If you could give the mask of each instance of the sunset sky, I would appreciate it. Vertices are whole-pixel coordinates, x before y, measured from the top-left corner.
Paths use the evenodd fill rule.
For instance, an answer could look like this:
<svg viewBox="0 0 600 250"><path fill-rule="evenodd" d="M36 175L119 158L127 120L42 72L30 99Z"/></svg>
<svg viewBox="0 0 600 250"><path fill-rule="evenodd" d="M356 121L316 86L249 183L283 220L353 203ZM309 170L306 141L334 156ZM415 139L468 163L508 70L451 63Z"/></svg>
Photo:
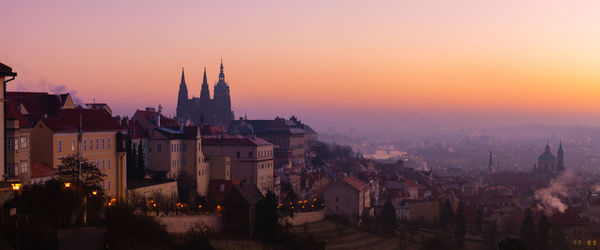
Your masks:
<svg viewBox="0 0 600 250"><path fill-rule="evenodd" d="M136 109L162 104L166 114L174 115L181 68L185 67L189 93L199 97L203 67L207 67L211 87L217 79L219 60L223 57L227 81L231 86L232 105L237 117L247 113L249 118L272 118L277 115L288 117L293 114L322 130L330 126L341 132L352 126L362 131L416 127L482 127L527 123L600 125L600 1L347 1L108 1L7 1L2 4L0 50L0 61L12 67L20 75L9 85L8 90L49 91L75 91L75 96L84 102L107 102L117 114L132 115Z"/></svg>

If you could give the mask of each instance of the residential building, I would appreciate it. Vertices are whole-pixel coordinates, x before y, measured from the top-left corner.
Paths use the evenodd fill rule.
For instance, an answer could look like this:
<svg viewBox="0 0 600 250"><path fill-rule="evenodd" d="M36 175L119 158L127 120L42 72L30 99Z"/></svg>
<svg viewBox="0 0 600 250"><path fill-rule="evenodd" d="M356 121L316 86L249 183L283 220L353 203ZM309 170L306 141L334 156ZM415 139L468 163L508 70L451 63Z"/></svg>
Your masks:
<svg viewBox="0 0 600 250"><path fill-rule="evenodd" d="M106 176L101 184L106 195L124 199L126 188L126 154L122 142L122 130L118 123L104 110L84 109L60 109L56 117L41 118L35 125L31 134L31 152L32 162L45 164L53 169L57 169L61 162L61 158L78 153L78 147L82 157L99 168ZM78 139L79 127L81 125L81 140Z"/></svg>
<svg viewBox="0 0 600 250"><path fill-rule="evenodd" d="M370 196L369 185L353 177L348 177L346 176L327 187L324 192L324 200L326 211L326 213L343 217L353 223L360 224L363 216L372 216L372 212L370 204Z"/></svg>
<svg viewBox="0 0 600 250"><path fill-rule="evenodd" d="M264 139L274 144L274 158L275 170L280 168L287 169L292 168L298 170L305 168L305 137L306 131L302 127L306 125L302 125L294 116L291 120L287 120L278 117L273 120L248 120L244 118L232 122L230 133L239 134L246 137L251 137L256 136Z"/></svg>
<svg viewBox="0 0 600 250"><path fill-rule="evenodd" d="M30 123L25 118L10 101L5 102L6 107L5 112L5 116L6 120L5 124L6 140L6 171L5 178L8 180L18 180L24 183L28 183L31 176L30 168L31 164L30 149L30 138L32 127Z"/></svg>
<svg viewBox="0 0 600 250"><path fill-rule="evenodd" d="M224 224L230 231L247 231L249 236L252 237L254 230L255 212L256 204L265 197L262 194L255 184L250 182L246 182L233 186L224 198L222 203L225 210L224 215Z"/></svg>
<svg viewBox="0 0 600 250"><path fill-rule="evenodd" d="M231 166L231 178L238 178L243 180L247 180L255 184L263 194L273 188L273 144L261 138L210 138L202 140L202 145L204 153L206 157L221 156L226 156L230 158Z"/></svg>
<svg viewBox="0 0 600 250"><path fill-rule="evenodd" d="M0 83L2 84L1 88L0 99L5 100L6 98L6 84L15 78L17 74L13 72L11 68L1 63L0 64ZM0 123L0 141L3 143L0 143L0 160L2 165L0 167L0 181L5 179L6 157L5 153L6 151L5 147L6 139L5 130L6 130L4 122ZM0 103L0 119L3 121L5 120L5 111L6 109L4 101Z"/></svg>
<svg viewBox="0 0 600 250"><path fill-rule="evenodd" d="M226 156L211 156L209 160L208 158L209 164L209 168L210 180L230 180L231 174L231 161L230 157Z"/></svg>

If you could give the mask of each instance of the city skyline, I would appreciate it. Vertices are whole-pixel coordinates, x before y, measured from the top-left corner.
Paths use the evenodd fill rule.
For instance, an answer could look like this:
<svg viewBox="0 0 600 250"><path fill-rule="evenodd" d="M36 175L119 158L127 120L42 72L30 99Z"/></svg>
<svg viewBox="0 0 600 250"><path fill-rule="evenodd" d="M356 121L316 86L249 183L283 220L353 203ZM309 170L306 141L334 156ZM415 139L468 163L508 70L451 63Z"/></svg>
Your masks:
<svg viewBox="0 0 600 250"><path fill-rule="evenodd" d="M353 126L364 131L385 128L391 131L401 122L401 129L428 126L451 127L486 127L515 124L579 124L600 125L600 100L594 95L600 91L599 53L594 46L600 42L600 32L592 26L600 21L595 12L598 3L584 1L564 3L553 1L541 5L531 2L434 1L422 3L380 1L368 5L360 2L212 3L185 2L172 6L155 2L121 2L85 3L64 1L52 4L40 1L33 4L17 2L6 3L10 12L0 17L3 22L11 24L11 32L2 39L2 60L19 72L19 77L8 85L8 90L76 90L75 96L84 102L98 101L110 104L116 114L131 115L137 109L162 104L167 115L174 115L181 67L185 67L190 96L199 96L203 70L205 66L211 89L217 80L219 60L223 58L231 88L232 107L237 117L269 118L296 115L322 129L331 126L341 131Z"/></svg>

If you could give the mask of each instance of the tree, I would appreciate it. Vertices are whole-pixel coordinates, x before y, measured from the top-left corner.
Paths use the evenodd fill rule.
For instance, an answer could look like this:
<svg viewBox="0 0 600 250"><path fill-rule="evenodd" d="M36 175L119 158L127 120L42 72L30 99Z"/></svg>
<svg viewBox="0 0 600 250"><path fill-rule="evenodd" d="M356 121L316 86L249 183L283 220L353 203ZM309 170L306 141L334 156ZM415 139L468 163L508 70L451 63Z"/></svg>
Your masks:
<svg viewBox="0 0 600 250"><path fill-rule="evenodd" d="M263 199L259 201L256 205L255 212L255 238L256 238L264 242L270 242L278 239L277 235L280 231L279 224L279 220L278 201L276 196L270 189Z"/></svg>
<svg viewBox="0 0 600 250"><path fill-rule="evenodd" d="M129 138L126 142L127 152L126 150L127 162L126 160L127 166L126 165L127 172L127 176L128 180L134 180L136 176L135 172L136 172L137 159L136 152L132 144L132 140Z"/></svg>
<svg viewBox="0 0 600 250"><path fill-rule="evenodd" d="M549 247L550 235L550 226L548 220L546 216L542 214L538 222L537 229L537 238L536 236L537 242L536 249L548 249Z"/></svg>
<svg viewBox="0 0 600 250"><path fill-rule="evenodd" d="M524 242L527 249L534 249L535 245L535 240L534 240L536 236L535 227L535 223L532 212L530 208L527 208L522 222L520 234L520 238L521 242Z"/></svg>
<svg viewBox="0 0 600 250"><path fill-rule="evenodd" d="M81 157L79 153L77 153L61 158L58 167L58 174L61 179L66 182L79 183L83 184L84 188L95 189L100 189L99 185L104 179L107 176L101 172L99 168L91 163L86 159Z"/></svg>
<svg viewBox="0 0 600 250"><path fill-rule="evenodd" d="M525 247L522 242L517 239L516 239L508 237L506 239L499 241L497 245L499 250L524 250L529 249Z"/></svg>
<svg viewBox="0 0 600 250"><path fill-rule="evenodd" d="M145 174L145 158L144 149L142 144L141 141L138 145L137 152L137 156L136 169L135 174L136 172L136 179L140 180L144 178Z"/></svg>
<svg viewBox="0 0 600 250"><path fill-rule="evenodd" d="M449 199L443 204L442 209L440 215L440 226L445 227L453 222L453 211L451 202Z"/></svg>
<svg viewBox="0 0 600 250"><path fill-rule="evenodd" d="M379 224L383 225L385 229L389 231L393 231L396 226L396 212L394 207L390 199L388 198L383 207L382 213L379 219Z"/></svg>

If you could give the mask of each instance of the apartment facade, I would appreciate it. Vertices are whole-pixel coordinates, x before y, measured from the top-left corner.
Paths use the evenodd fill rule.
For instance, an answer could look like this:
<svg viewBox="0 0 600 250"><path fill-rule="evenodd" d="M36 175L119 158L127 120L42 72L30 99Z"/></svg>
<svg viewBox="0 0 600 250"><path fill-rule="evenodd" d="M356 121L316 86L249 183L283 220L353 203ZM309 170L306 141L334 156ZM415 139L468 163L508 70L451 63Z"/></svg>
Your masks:
<svg viewBox="0 0 600 250"><path fill-rule="evenodd" d="M101 185L106 195L113 197L124 198L126 194L126 154L121 141L121 134L124 132L116 121L104 110L79 109L64 109L59 111L58 118L43 118L38 121L31 132L32 162L43 163L52 168L57 169L63 157L76 154L79 148L83 158L99 168L106 176ZM81 124L81 141L78 140L79 130L79 124Z"/></svg>
<svg viewBox="0 0 600 250"><path fill-rule="evenodd" d="M231 178L245 179L254 183L264 196L268 190L273 190L273 144L261 138L211 138L202 140L202 145L204 153L206 157L223 156L230 157Z"/></svg>
<svg viewBox="0 0 600 250"><path fill-rule="evenodd" d="M32 128L28 121L25 118L10 101L5 102L6 107L5 111L6 141L6 157L5 180L18 180L28 184L31 177L31 173L30 169L31 163L30 148L31 150L30 137Z"/></svg>

